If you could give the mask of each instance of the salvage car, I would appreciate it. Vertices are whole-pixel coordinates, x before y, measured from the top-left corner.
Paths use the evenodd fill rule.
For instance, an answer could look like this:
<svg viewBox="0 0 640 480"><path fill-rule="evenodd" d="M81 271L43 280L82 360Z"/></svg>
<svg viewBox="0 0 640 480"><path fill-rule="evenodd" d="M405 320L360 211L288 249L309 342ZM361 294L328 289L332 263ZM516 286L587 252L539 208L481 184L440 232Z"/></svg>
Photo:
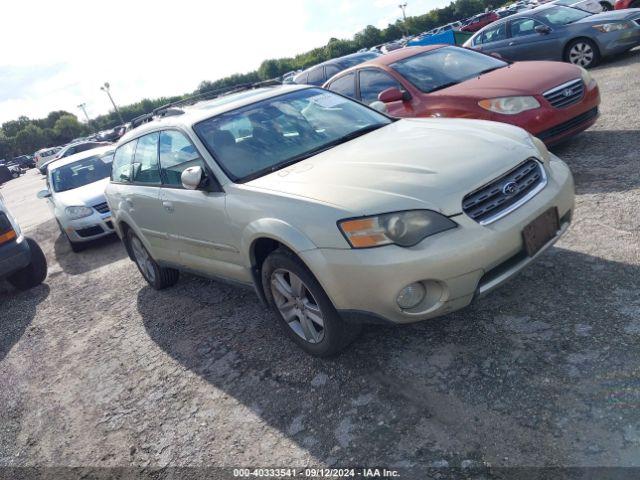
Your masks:
<svg viewBox="0 0 640 480"><path fill-rule="evenodd" d="M51 163L56 160L62 159L81 152L106 146L107 145L111 145L107 142L93 141L85 141L83 140L79 142L73 142L65 146L57 152L55 156L49 158L38 167L42 175L46 175L48 166Z"/></svg>
<svg viewBox="0 0 640 480"><path fill-rule="evenodd" d="M18 290L27 290L41 284L47 276L47 263L44 254L36 241L23 235L18 224L5 206L4 199L0 193L0 280L5 279Z"/></svg>
<svg viewBox="0 0 640 480"><path fill-rule="evenodd" d="M297 74L292 78L292 82L296 84L303 84L320 86L330 77L345 69L357 64L377 57L381 53L369 51L370 52L356 53L332 59L309 68Z"/></svg>
<svg viewBox="0 0 640 480"><path fill-rule="evenodd" d="M114 233L110 212L103 192L111 174L111 163L113 159L113 145L84 151L49 164L46 182L47 189L38 192L38 198L46 199L62 234L73 252L80 252L89 242Z"/></svg>
<svg viewBox="0 0 640 480"><path fill-rule="evenodd" d="M556 144L592 126L597 121L600 98L597 83L586 70L576 66L555 62L522 62L510 63L494 57L458 47L437 45L433 46L407 48L362 64L342 72L328 81L324 88L349 96L369 105L375 105L396 117L454 117L483 119L504 122L519 126L541 139L548 145Z"/></svg>
<svg viewBox="0 0 640 480"><path fill-rule="evenodd" d="M126 134L117 145L106 195L118 235L149 285L158 290L176 284L181 270L250 286L273 310L288 336L311 355L326 356L338 352L355 338L363 322L399 324L428 319L457 310L504 283L538 257L567 230L573 213L574 191L571 171L536 138L520 128L498 122L452 119L394 119L351 99L319 88L292 85L248 90L187 106L169 106L167 116L156 110L157 117Z"/></svg>
<svg viewBox="0 0 640 480"><path fill-rule="evenodd" d="M640 10L618 10L594 14L578 9L559 5L547 4L533 10L520 13L494 23L476 33L463 45L486 53L497 54L506 59L517 61L528 60L553 60L569 62L587 68L595 67L603 57L622 53L640 45Z"/></svg>

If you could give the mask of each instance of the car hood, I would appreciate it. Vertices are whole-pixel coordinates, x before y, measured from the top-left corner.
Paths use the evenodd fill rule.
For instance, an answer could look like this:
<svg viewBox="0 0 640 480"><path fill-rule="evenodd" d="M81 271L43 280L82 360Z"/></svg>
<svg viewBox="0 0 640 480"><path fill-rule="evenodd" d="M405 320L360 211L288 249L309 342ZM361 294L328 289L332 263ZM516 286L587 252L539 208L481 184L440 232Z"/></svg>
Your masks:
<svg viewBox="0 0 640 480"><path fill-rule="evenodd" d="M461 213L461 198L530 157L539 155L525 131L510 125L479 120L445 119L403 119L281 170L248 182L245 187L311 199L333 205L357 215L366 215L410 209L431 209L449 215Z"/></svg>
<svg viewBox="0 0 640 480"><path fill-rule="evenodd" d="M428 94L428 97L447 96L461 96L477 98L492 98L505 96L541 94L546 91L569 81L581 78L580 69L574 65L557 62L541 61L524 61L514 63L508 66L465 81L453 86Z"/></svg>
<svg viewBox="0 0 640 480"><path fill-rule="evenodd" d="M106 202L104 192L106 187L110 180L109 177L101 180L75 189L62 192L53 193L57 204L58 203L65 206L87 206L89 207Z"/></svg>
<svg viewBox="0 0 640 480"><path fill-rule="evenodd" d="M616 10L595 14L591 16L582 19L574 23L569 25L575 25L587 23L598 23L614 21L621 21L635 18L640 17L640 9L626 9L624 10Z"/></svg>

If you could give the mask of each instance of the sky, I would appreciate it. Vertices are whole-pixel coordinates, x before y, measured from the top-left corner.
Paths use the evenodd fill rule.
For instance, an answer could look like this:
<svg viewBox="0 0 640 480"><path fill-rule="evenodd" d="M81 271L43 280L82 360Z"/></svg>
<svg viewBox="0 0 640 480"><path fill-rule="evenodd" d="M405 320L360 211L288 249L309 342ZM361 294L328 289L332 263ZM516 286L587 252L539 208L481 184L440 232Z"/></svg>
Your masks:
<svg viewBox="0 0 640 480"><path fill-rule="evenodd" d="M257 69L263 59L291 56L326 44L330 37L349 38L369 24L382 28L401 17L400 3L408 2L407 15L418 15L447 4L448 0L261 0L238 0L227 2L216 0L111 0L107 1L47 0L3 1L0 37L0 123L25 115L30 118L40 118L55 110L66 110L85 120L78 104L84 103L91 119L112 109L108 97L98 87L108 81L116 103L125 105L146 98L183 94L194 90L200 82Z"/></svg>

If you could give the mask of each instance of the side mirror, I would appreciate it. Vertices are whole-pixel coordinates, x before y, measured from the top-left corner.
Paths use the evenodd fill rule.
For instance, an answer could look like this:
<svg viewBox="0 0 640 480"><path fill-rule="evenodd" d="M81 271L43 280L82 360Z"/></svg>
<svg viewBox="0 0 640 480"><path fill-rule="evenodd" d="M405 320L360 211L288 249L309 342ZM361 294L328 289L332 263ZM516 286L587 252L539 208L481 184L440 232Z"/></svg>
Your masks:
<svg viewBox="0 0 640 480"><path fill-rule="evenodd" d="M535 27L535 31L539 34L545 35L550 33L552 31L551 30L548 26L544 25L539 25Z"/></svg>
<svg viewBox="0 0 640 480"><path fill-rule="evenodd" d="M37 193L37 198L42 199L49 198L52 196L50 191L48 190L42 190Z"/></svg>
<svg viewBox="0 0 640 480"><path fill-rule="evenodd" d="M205 177L202 167L198 166L189 167L184 170L181 175L181 182L184 188L190 190L197 190L201 186L202 182Z"/></svg>
<svg viewBox="0 0 640 480"><path fill-rule="evenodd" d="M391 87L386 89L379 93L378 100L384 103L389 103L397 101L406 100L410 99L410 96L408 92L403 92L399 89L395 87Z"/></svg>

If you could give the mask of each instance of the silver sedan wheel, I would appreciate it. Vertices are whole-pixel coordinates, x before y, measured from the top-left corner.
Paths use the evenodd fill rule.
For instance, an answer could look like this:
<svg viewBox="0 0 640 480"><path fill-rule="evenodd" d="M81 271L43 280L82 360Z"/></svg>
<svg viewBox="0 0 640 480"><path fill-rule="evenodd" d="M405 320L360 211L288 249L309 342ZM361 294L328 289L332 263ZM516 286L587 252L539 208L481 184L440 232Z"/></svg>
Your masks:
<svg viewBox="0 0 640 480"><path fill-rule="evenodd" d="M148 253L138 238L134 236L131 239L131 245L136 262L142 271L147 280L152 283L155 281L155 269L154 271L152 260Z"/></svg>
<svg viewBox="0 0 640 480"><path fill-rule="evenodd" d="M296 334L310 343L320 343L324 337L324 318L318 303L302 280L295 274L285 269L277 269L272 273L270 282L272 294L278 309L282 316L289 326Z"/></svg>
<svg viewBox="0 0 640 480"><path fill-rule="evenodd" d="M579 42L572 46L569 52L569 59L571 63L583 67L589 66L593 62L595 54L594 49L587 43L583 42Z"/></svg>

